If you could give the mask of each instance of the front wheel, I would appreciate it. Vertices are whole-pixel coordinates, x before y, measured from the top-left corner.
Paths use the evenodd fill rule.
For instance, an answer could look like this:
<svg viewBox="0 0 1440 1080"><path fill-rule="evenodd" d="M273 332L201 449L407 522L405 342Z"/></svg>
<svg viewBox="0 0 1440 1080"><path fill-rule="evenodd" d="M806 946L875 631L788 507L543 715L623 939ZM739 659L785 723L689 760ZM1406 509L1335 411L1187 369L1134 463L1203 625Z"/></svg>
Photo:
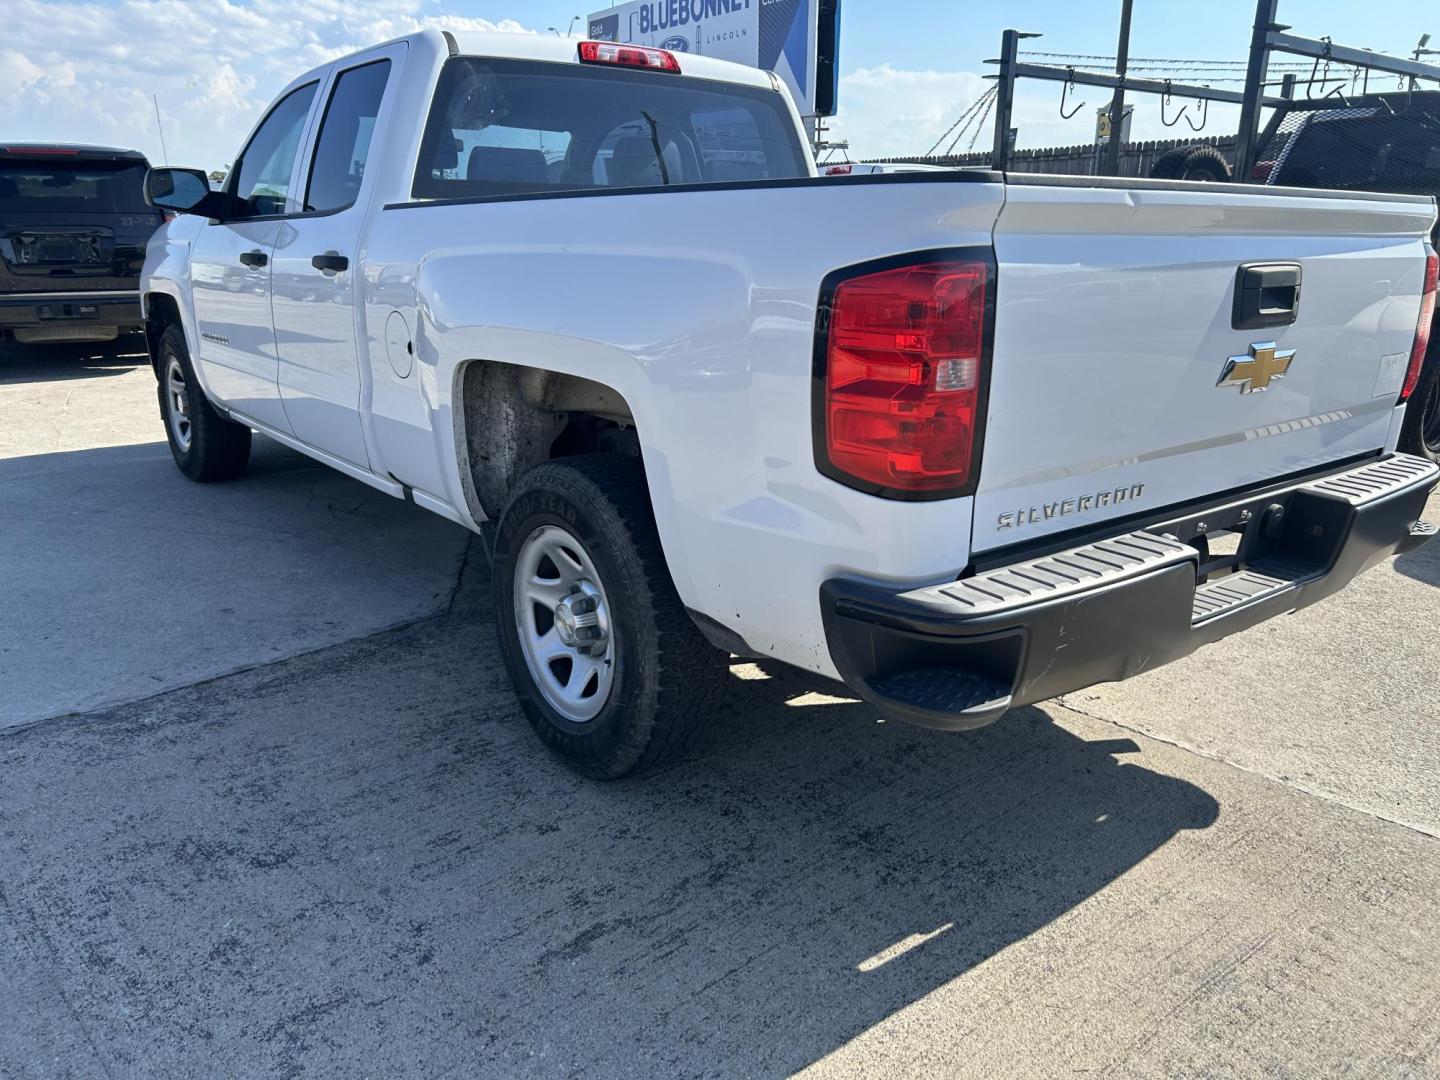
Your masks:
<svg viewBox="0 0 1440 1080"><path fill-rule="evenodd" d="M183 332L178 325L165 328L159 342L158 387L160 409L172 455L181 472L194 481L205 482L231 479L242 474L248 465L251 447L251 430L220 415L207 400L196 379Z"/></svg>
<svg viewBox="0 0 1440 1080"><path fill-rule="evenodd" d="M593 778L614 779L649 768L681 754L717 705L728 677L728 659L703 638L683 607L667 569L648 500L643 470L636 460L604 454L569 458L540 465L524 478L500 521L495 543L494 600L501 651L522 709L541 740L570 766Z"/></svg>

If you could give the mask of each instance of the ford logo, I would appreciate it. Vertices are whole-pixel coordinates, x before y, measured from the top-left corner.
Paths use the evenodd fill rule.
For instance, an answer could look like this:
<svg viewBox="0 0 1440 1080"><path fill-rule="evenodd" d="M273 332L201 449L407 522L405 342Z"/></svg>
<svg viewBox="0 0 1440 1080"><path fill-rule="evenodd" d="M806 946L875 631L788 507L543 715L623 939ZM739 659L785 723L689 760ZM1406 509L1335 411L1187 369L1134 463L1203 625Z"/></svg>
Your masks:
<svg viewBox="0 0 1440 1080"><path fill-rule="evenodd" d="M659 48L671 51L688 52L689 48L689 42L686 37L677 35L669 38L660 43Z"/></svg>

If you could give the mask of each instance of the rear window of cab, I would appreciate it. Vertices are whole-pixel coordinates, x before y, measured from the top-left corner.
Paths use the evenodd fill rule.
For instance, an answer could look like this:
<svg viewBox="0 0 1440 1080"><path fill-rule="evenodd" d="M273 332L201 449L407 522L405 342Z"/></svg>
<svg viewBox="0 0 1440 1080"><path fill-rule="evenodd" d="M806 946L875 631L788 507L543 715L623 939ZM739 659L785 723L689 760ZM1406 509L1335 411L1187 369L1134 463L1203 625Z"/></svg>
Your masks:
<svg viewBox="0 0 1440 1080"><path fill-rule="evenodd" d="M143 191L147 163L133 159L105 160L89 159L37 158L33 160L0 160L0 211L16 211L62 213L119 213L152 215L156 213L145 201Z"/></svg>
<svg viewBox="0 0 1440 1080"><path fill-rule="evenodd" d="M665 73L618 68L461 57L448 61L442 72L426 126L412 192L416 199L467 198L595 189L640 188L807 177L807 154L782 96L776 92Z"/></svg>

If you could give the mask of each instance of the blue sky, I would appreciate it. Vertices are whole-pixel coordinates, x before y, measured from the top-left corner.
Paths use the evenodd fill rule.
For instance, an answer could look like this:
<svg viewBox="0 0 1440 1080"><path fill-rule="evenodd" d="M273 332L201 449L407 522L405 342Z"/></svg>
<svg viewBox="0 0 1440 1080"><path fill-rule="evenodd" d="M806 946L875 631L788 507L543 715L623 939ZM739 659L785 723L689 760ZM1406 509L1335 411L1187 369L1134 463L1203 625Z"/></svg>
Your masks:
<svg viewBox="0 0 1440 1080"><path fill-rule="evenodd" d="M5 0L0 52L0 138L98 141L137 146L158 161L161 155L151 94L159 96L171 161L211 168L226 164L273 93L294 75L337 54L430 24L543 32L600 8L541 0ZM835 134L850 138L857 156L924 152L988 84L980 79L1006 25L1045 33L1031 48L1070 53L1113 54L1120 0L1019 0L1005 4L943 0L844 0L841 105ZM1136 0L1132 51L1136 56L1244 60L1254 0ZM1440 7L1432 0L1376 0L1365 4L1335 0L1281 0L1281 18L1301 34L1406 55L1427 29L1440 41ZM1023 146L1087 142L1103 92L1083 91L1086 110L1069 123L1059 121L1057 86L1033 83L1023 89L1015 111ZM1155 99L1141 97L1133 135L1163 137ZM1234 131L1234 111L1211 109L1209 133Z"/></svg>

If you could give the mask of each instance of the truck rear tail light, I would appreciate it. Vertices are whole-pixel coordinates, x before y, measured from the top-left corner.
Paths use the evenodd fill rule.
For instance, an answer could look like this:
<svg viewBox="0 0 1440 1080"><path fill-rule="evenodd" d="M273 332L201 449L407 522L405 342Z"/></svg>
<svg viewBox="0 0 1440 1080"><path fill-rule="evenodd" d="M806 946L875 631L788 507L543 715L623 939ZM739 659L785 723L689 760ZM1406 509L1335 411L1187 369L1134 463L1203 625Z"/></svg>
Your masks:
<svg viewBox="0 0 1440 1080"><path fill-rule="evenodd" d="M581 41L579 45L579 59L584 63L606 64L669 72L679 74L681 70L678 60L673 53L660 49L596 41Z"/></svg>
<svg viewBox="0 0 1440 1080"><path fill-rule="evenodd" d="M947 498L973 493L977 479L993 320L994 261L988 250L968 251L899 264L893 259L832 274L822 289L816 346L815 450L818 470L841 483L877 496L913 500Z"/></svg>
<svg viewBox="0 0 1440 1080"><path fill-rule="evenodd" d="M1415 390L1429 345L1437 308L1437 289L1440 285L1440 257L1435 250L1427 247L1427 265L1418 324L1407 373L1399 400L1404 403Z"/></svg>

